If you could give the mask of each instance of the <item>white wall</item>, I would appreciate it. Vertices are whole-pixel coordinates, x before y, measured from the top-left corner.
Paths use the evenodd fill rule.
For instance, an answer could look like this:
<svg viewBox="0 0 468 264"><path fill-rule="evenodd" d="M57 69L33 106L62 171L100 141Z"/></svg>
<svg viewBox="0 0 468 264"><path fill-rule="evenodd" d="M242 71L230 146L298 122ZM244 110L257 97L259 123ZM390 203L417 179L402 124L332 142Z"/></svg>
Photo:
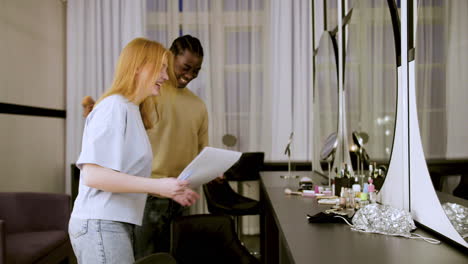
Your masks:
<svg viewBox="0 0 468 264"><path fill-rule="evenodd" d="M65 110L65 59L66 44L65 40L66 18L66 4L60 0L0 0L0 103L5 103ZM15 191L64 192L65 166L65 119L61 118L26 116L22 115L0 114L0 191Z"/></svg>

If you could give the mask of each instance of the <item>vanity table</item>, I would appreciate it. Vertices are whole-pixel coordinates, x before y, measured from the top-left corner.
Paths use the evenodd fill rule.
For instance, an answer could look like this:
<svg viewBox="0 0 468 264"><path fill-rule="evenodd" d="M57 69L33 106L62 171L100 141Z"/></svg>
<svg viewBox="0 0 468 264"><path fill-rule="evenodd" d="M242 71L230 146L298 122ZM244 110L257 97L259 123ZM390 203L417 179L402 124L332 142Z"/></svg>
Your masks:
<svg viewBox="0 0 468 264"><path fill-rule="evenodd" d="M279 172L261 172L261 185L260 196L262 207L262 212L260 220L261 230L261 240L262 262L270 264L283 263L295 263L299 264L314 263L377 263L381 264L390 263L468 263L468 253L443 242L438 245L431 244L422 240L418 240L352 231L347 224L332 223L312 224L307 222L306 214L313 215L331 207L327 205L318 205L315 198L289 195L284 195L285 180L280 177L288 172ZM318 181L320 185L327 181L322 175L305 172L293 172L292 175L305 176L311 177L314 183ZM436 238L422 229L418 229L414 232L426 237Z"/></svg>

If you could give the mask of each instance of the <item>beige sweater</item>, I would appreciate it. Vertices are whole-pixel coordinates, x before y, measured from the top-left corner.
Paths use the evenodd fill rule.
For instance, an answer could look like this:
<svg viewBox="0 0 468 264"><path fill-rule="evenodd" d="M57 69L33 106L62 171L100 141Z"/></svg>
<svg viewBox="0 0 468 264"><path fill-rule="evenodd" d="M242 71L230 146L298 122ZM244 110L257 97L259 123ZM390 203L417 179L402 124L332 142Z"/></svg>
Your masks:
<svg viewBox="0 0 468 264"><path fill-rule="evenodd" d="M171 89L175 89L174 93L169 95L163 92L157 100L156 106L158 114L158 121L152 129L147 131L151 144L153 153L152 178L173 177L177 177L182 171L198 154L204 147L208 145L208 116L205 104L202 100L187 88L165 87Z"/></svg>

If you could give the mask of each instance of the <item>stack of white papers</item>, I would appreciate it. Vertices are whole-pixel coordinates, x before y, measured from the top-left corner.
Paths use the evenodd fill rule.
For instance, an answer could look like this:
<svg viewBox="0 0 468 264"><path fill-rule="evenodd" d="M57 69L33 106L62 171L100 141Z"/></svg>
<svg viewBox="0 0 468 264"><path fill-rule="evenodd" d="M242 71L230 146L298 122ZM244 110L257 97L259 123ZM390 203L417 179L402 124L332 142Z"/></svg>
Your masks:
<svg viewBox="0 0 468 264"><path fill-rule="evenodd" d="M211 181L217 177L221 175L236 163L240 158L242 153L240 152L210 147L205 147L199 154L182 172L178 177L178 179L185 180L189 181L189 186L192 188L196 188L206 183Z"/></svg>

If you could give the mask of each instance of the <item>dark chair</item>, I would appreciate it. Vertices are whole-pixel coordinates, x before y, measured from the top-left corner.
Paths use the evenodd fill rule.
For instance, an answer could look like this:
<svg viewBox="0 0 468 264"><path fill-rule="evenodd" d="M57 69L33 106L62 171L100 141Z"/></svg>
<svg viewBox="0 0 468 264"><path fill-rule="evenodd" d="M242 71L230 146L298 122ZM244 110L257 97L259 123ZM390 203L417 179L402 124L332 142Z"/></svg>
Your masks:
<svg viewBox="0 0 468 264"><path fill-rule="evenodd" d="M239 160L227 171L224 174L227 180L232 181L242 181L259 180L259 172L262 170L264 162L264 152L243 152Z"/></svg>
<svg viewBox="0 0 468 264"><path fill-rule="evenodd" d="M455 196L462 198L466 200L468 199L468 175L464 174L462 174L461 177L460 182L456 188L454 189L453 194Z"/></svg>
<svg viewBox="0 0 468 264"><path fill-rule="evenodd" d="M171 244L170 253L176 259L178 264L205 263L242 264L258 264L259 262L241 243L235 233L233 220L229 216L215 215L206 215L197 215L183 216L175 219L171 225Z"/></svg>
<svg viewBox="0 0 468 264"><path fill-rule="evenodd" d="M208 209L210 213L215 214L229 215L235 217L235 223L238 236L242 235L241 230L241 216L250 215L255 215L260 213L260 207L259 202L253 199L243 196L232 189L227 180L245 181L250 180L259 180L259 174L264 162L264 152L251 152L249 153L243 153L239 161L235 164L227 171L225 173L226 180L222 181L213 181L203 186L204 193L206 198Z"/></svg>
<svg viewBox="0 0 468 264"><path fill-rule="evenodd" d="M177 264L176 261L170 254L160 252L162 253L157 253L141 258L134 262L134 264Z"/></svg>
<svg viewBox="0 0 468 264"><path fill-rule="evenodd" d="M17 264L26 263L63 263L71 260L74 257L68 235L68 221L70 217L70 196L63 194L39 193L15 193L0 193L0 264L13 263Z"/></svg>
<svg viewBox="0 0 468 264"><path fill-rule="evenodd" d="M247 215L255 215L260 213L259 201L243 196L235 192L231 187L228 182L224 180L225 181L213 181L203 186L203 188L206 199L209 212L213 214L234 216L236 219L236 227L238 235L241 235L241 228L240 217Z"/></svg>

